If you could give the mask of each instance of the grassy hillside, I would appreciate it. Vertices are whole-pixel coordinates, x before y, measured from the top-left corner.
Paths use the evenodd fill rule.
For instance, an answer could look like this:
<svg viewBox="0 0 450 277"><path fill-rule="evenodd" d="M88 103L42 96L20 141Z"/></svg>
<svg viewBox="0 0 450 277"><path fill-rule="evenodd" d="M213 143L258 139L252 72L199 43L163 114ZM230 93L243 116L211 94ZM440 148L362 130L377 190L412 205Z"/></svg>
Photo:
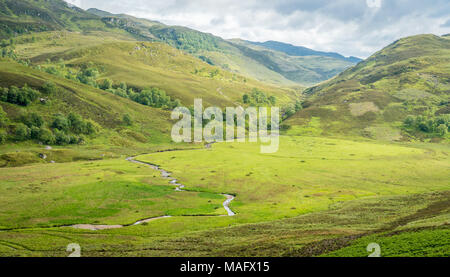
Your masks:
<svg viewBox="0 0 450 277"><path fill-rule="evenodd" d="M99 74L96 79L100 82L106 78L111 79L115 85L125 82L128 86L137 89L142 89L148 87L155 87L165 90L168 95L175 99L179 99L184 105L189 106L193 105L193 99L201 97L206 104L220 106L234 106L236 102L242 102L243 94L250 93L253 89L257 89L269 95L274 95L277 99L277 104L282 106L294 101L297 97L298 91L291 89L284 89L269 85L217 68L163 43L120 40L121 37L113 36L109 33L95 32L83 35L75 33L61 32L46 32L38 34L26 35L16 38L15 53L19 60L30 60L31 64L38 65L43 69L56 68L62 76L66 76L71 70L74 74L82 68L88 65L98 70Z"/></svg>
<svg viewBox="0 0 450 277"><path fill-rule="evenodd" d="M419 35L398 40L359 64L347 70L331 80L305 91L308 100L303 104L305 108L287 121L285 127L291 129L287 132L294 134L301 134L310 133L326 135L362 135L377 139L388 140L400 140L429 139L440 140L448 138L450 87L450 40L446 37L440 37L432 35Z"/></svg>
<svg viewBox="0 0 450 277"><path fill-rule="evenodd" d="M70 5L63 1L59 0L0 0L0 39L13 37L19 34L34 32L61 30L78 31L76 32L99 30L126 34L124 30L108 28L106 24L99 20L99 17L86 12L78 7Z"/></svg>
<svg viewBox="0 0 450 277"><path fill-rule="evenodd" d="M0 127L3 141L0 147L0 166L17 166L33 163L65 162L82 159L100 159L114 157L123 154L133 154L145 152L154 149L164 148L170 144L170 113L161 109L150 108L99 89L40 71L17 63L8 59L0 59L0 88L8 90L10 96L14 87L18 87L19 96L25 91L24 86L28 86L37 96L25 105L21 105L7 99L0 102L1 111L4 112ZM70 119L71 113L77 125L73 125L66 123ZM37 143L43 143L54 147L47 149ZM92 128L87 131L77 128ZM48 84L52 84L52 89L48 89ZM48 157L43 159L42 154Z"/></svg>

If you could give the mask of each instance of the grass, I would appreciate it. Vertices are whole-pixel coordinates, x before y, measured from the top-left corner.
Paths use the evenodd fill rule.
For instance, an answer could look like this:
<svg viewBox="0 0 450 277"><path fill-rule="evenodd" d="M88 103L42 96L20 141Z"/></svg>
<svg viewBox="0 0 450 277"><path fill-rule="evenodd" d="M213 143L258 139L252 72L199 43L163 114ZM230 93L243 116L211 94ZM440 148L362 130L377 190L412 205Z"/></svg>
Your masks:
<svg viewBox="0 0 450 277"><path fill-rule="evenodd" d="M174 186L169 185L167 180L161 178L158 172L145 166L133 164L122 159L111 159L102 161L80 162L57 164L36 165L4 169L0 169L1 173L1 205L0 224L1 228L16 228L67 225L78 223L125 224L130 224L142 219L164 215L215 214L220 207L224 197L213 195L209 193L185 192L174 192Z"/></svg>
<svg viewBox="0 0 450 277"><path fill-rule="evenodd" d="M381 240L386 232L409 232L415 228L441 228L448 220L448 155L448 146L421 144L407 145L308 137L282 137L278 154L265 155L259 154L259 144L222 143L213 145L212 149L191 150L157 153L137 157L138 159L160 165L186 186L187 192L177 192L155 171L145 166L130 163L122 159L112 159L54 164L36 164L28 166L0 169L1 210L0 225L4 229L14 229L0 231L0 255L53 256L65 256L64 247L70 242L80 243L87 256L216 256L301 256L367 254L359 248L367 241L357 242L359 238L379 236ZM169 214L176 217L157 220L144 225L113 230L91 231L68 228L49 228L53 226L85 223L98 224L129 224L141 219ZM446 255L446 242L441 235L430 231L426 236L432 238L439 247L434 250L420 252L429 255ZM237 195L230 208L238 214L233 217L214 216L226 214L221 205L225 199L221 193ZM391 250L392 255L421 255L414 252ZM354 244L358 251L344 252Z"/></svg>

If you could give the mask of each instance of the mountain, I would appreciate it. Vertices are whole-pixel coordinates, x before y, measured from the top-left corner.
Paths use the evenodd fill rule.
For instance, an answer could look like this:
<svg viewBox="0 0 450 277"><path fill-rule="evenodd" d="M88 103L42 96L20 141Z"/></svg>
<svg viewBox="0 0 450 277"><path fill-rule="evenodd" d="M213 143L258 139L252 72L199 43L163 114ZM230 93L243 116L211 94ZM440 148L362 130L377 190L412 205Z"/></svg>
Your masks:
<svg viewBox="0 0 450 277"><path fill-rule="evenodd" d="M133 17L128 15L120 14L116 15L96 9L89 9L88 12L102 17L102 21L111 27L121 28L143 39L161 41L195 56L210 64L219 66L226 70L251 77L258 80L280 85L291 86L300 84L306 86L318 83L333 77L358 61L357 59L347 59L340 55L331 53L327 56L326 53L314 55L303 55L303 57L291 56L281 51L275 51L271 49L254 47L255 45L238 40L225 40L219 37L180 26L168 26L158 22Z"/></svg>
<svg viewBox="0 0 450 277"><path fill-rule="evenodd" d="M313 133L327 135L361 135L373 138L387 140L442 139L447 137L450 115L450 38L432 35L419 35L401 39L393 43L352 68L348 69L334 78L317 86L308 89L304 92L307 98L304 104L304 109L286 121L285 128L289 128L291 133L312 131Z"/></svg>
<svg viewBox="0 0 450 277"><path fill-rule="evenodd" d="M244 41L248 43L281 52L291 56L319 56L330 57L346 61L352 63L357 63L363 60L354 56L349 57L345 57L337 53L331 52L326 52L316 51L305 47L299 46L295 46L290 44L274 41L258 42Z"/></svg>

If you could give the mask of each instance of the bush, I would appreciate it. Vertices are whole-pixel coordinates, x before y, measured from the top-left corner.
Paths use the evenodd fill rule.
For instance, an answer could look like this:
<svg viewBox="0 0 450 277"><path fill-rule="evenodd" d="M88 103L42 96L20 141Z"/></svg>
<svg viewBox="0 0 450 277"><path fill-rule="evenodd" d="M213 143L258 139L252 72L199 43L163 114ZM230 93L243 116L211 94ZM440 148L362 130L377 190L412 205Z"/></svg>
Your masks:
<svg viewBox="0 0 450 277"><path fill-rule="evenodd" d="M58 87L52 82L46 82L42 87L43 92L47 94L56 94L58 91Z"/></svg>
<svg viewBox="0 0 450 277"><path fill-rule="evenodd" d="M23 141L29 139L31 135L31 130L25 124L21 123L20 123L15 126L15 136L16 140Z"/></svg>
<svg viewBox="0 0 450 277"><path fill-rule="evenodd" d="M68 131L70 126L69 120L63 115L59 114L55 115L52 125L51 126L51 127L62 131Z"/></svg>
<svg viewBox="0 0 450 277"><path fill-rule="evenodd" d="M98 124L95 122L91 120L87 120L85 123L85 127L83 131L83 134L89 135L93 135L97 133L98 132L100 128Z"/></svg>
<svg viewBox="0 0 450 277"><path fill-rule="evenodd" d="M107 90L112 88L113 86L113 81L109 79L104 79L102 83L99 85L99 89L100 88L104 90Z"/></svg>
<svg viewBox="0 0 450 277"><path fill-rule="evenodd" d="M65 145L70 143L70 137L67 135L62 131L55 129L57 130L54 130L55 139L55 143L58 145Z"/></svg>
<svg viewBox="0 0 450 277"><path fill-rule="evenodd" d="M0 105L0 127L3 127L7 125L5 124L7 124L9 120L8 121L7 115L4 111L2 107Z"/></svg>
<svg viewBox="0 0 450 277"><path fill-rule="evenodd" d="M83 118L79 115L74 113L70 113L68 116L68 119L70 130L76 134L82 134L85 129L85 124Z"/></svg>
<svg viewBox="0 0 450 277"><path fill-rule="evenodd" d="M5 131L1 130L0 131L0 144L2 144L6 142L7 138L7 133Z"/></svg>
<svg viewBox="0 0 450 277"><path fill-rule="evenodd" d="M42 128L39 130L39 134L37 139L41 142L45 144L55 144L56 140L56 139L55 135L48 129L46 128Z"/></svg>
<svg viewBox="0 0 450 277"><path fill-rule="evenodd" d="M30 128L34 126L39 128L44 124L44 120L43 119L39 114L35 113L28 113L28 114L22 117L22 122Z"/></svg>
<svg viewBox="0 0 450 277"><path fill-rule="evenodd" d="M132 120L129 114L125 114L123 117L123 121L125 125L130 126L133 124Z"/></svg>

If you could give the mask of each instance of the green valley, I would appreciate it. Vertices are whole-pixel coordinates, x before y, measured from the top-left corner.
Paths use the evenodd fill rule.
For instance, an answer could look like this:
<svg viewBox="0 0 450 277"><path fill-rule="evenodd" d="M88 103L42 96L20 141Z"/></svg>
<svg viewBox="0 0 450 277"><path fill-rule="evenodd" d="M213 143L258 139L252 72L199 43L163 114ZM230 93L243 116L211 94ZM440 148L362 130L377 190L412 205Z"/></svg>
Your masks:
<svg viewBox="0 0 450 277"><path fill-rule="evenodd" d="M411 36L399 39L364 60L274 41L260 43L242 39L226 39L189 28L91 8L85 10L59 0L0 0L0 257L66 257L68 244L80 244L82 257L368 257L373 243L380 247L382 257L448 257L450 253L449 227L450 215L450 37L427 34ZM217 107L224 116L227 108L280 108L279 150L274 153L261 153L261 146L269 143L262 127L276 127L278 122L265 123L262 113L253 118L245 113L242 122L259 121L259 141L191 142L174 143L172 128L178 119L172 112L176 108L192 112L195 99L201 99L205 108ZM188 128L213 122L212 116L205 120L186 116ZM245 135L251 134L251 127L245 126Z"/></svg>

